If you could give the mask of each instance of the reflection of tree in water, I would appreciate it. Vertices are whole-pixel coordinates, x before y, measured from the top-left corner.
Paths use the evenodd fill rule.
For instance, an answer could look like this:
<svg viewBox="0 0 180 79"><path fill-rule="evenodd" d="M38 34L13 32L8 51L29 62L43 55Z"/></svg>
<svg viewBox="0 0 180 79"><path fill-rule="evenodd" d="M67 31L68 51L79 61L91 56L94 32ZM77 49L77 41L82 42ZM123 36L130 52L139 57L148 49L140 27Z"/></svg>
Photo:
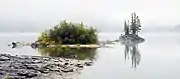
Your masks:
<svg viewBox="0 0 180 79"><path fill-rule="evenodd" d="M95 54L96 56L96 49L91 49L85 48L81 49L83 48L79 49L75 49L65 48L56 47L53 47L49 48L38 48L39 52L44 56L58 57L71 58L81 60L95 60L96 59Z"/></svg>
<svg viewBox="0 0 180 79"><path fill-rule="evenodd" d="M141 55L138 48L138 44L132 45L126 45L125 43L125 60L130 59L132 60L132 67L135 68L139 65L141 59Z"/></svg>

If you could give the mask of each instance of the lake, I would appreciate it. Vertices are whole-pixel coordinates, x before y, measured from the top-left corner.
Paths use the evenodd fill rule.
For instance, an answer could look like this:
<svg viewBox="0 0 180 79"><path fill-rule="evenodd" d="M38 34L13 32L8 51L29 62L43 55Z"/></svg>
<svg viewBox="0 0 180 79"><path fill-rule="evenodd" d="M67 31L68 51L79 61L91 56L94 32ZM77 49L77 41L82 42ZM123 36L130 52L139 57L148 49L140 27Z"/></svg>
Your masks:
<svg viewBox="0 0 180 79"><path fill-rule="evenodd" d="M81 57L81 59L90 59L93 61L93 65L88 67L85 67L80 74L74 77L76 79L171 79L169 78L176 79L180 79L180 74L179 76L180 70L180 62L179 64L180 58L180 34L176 33L146 33L139 35L145 38L145 42L132 46L122 45L121 43L117 43L113 45L109 45L113 47L111 48L100 48L96 50L96 51L89 54L78 53L77 58ZM4 53L14 55L31 55L42 56L40 55L46 56L50 54L45 53L45 55L43 51L40 52L38 49L31 49L33 48L27 46L23 47L13 48L13 49L7 45L12 43L12 41L27 42L34 42L36 38L37 40L38 34L34 33L12 33L14 34L6 33L1 33L0 36L0 53ZM102 40L114 40L118 38L120 34L121 33L104 33L99 35L99 39ZM56 55L57 54L53 54L52 56ZM57 55L61 55L63 54L59 54Z"/></svg>

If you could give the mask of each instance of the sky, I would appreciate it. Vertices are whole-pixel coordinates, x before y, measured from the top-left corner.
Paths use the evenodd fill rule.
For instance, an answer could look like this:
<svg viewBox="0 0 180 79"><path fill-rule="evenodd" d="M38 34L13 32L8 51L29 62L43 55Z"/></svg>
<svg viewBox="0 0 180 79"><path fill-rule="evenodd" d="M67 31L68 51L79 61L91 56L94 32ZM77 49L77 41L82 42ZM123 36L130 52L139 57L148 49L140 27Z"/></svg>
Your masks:
<svg viewBox="0 0 180 79"><path fill-rule="evenodd" d="M140 18L143 28L157 28L155 27L171 28L175 26L180 24L180 15L179 17L180 11L179 6L180 1L178 0L0 0L0 31L17 31L24 32L29 31L33 32L42 31L53 26L58 23L62 20L66 20L74 22L79 22L83 21L86 25L93 26L94 26L101 31L117 31L122 30L124 21L125 20L129 19L132 12L136 12L136 13Z"/></svg>

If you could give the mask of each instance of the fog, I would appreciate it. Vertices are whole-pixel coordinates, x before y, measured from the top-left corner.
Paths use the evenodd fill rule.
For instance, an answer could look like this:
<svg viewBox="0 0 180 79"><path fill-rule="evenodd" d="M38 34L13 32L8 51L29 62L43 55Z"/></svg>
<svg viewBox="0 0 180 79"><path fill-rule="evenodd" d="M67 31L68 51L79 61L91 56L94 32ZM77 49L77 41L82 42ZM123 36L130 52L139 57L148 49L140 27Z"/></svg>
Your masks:
<svg viewBox="0 0 180 79"><path fill-rule="evenodd" d="M130 17L131 12L136 12L138 16L139 15L142 25L143 30L146 31L175 31L171 29L178 28L179 30L178 26L180 21L180 16L177 14L180 14L180 8L179 10L180 5L178 4L180 1L178 0L0 0L0 32L40 32L44 30L45 29L52 27L56 24L60 22L62 20L66 20L74 22L83 22L87 25L96 27L100 32L117 32L122 31L123 25L123 23L125 19L129 19Z"/></svg>

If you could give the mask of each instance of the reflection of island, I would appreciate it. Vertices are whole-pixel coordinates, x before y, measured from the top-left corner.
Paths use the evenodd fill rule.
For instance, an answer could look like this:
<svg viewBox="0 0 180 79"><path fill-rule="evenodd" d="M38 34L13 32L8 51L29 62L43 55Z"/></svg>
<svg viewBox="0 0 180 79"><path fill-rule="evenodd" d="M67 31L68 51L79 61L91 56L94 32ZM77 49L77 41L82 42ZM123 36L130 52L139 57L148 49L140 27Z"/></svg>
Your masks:
<svg viewBox="0 0 180 79"><path fill-rule="evenodd" d="M39 51L42 55L43 56L59 57L70 58L81 60L95 60L96 58L95 57L96 53L96 49L90 49L86 48L82 49L75 49L65 48L55 47L51 47L49 48L38 48Z"/></svg>
<svg viewBox="0 0 180 79"><path fill-rule="evenodd" d="M132 67L135 68L139 65L141 59L141 55L138 48L138 44L134 44L136 45L125 45L125 60L130 59L131 59L132 63Z"/></svg>
<svg viewBox="0 0 180 79"><path fill-rule="evenodd" d="M128 60L131 59L132 63L132 67L135 68L138 66L141 60L141 55L139 51L138 44L140 43L132 42L121 42L122 45L125 45L125 51L124 49L125 55L125 62L128 58Z"/></svg>
<svg viewBox="0 0 180 79"><path fill-rule="evenodd" d="M45 47L39 46L39 48L36 44L32 43L31 45L29 44L25 44L17 42L19 43L16 43L12 42L12 45L9 44L8 46L12 46L12 48L16 48L26 46L32 46L30 47L34 49L38 49L38 50L41 54L43 56L57 57L70 58L80 60L94 60L96 59L95 55L96 57L96 49L98 48L76 48L62 47L64 48L56 46L52 47Z"/></svg>

